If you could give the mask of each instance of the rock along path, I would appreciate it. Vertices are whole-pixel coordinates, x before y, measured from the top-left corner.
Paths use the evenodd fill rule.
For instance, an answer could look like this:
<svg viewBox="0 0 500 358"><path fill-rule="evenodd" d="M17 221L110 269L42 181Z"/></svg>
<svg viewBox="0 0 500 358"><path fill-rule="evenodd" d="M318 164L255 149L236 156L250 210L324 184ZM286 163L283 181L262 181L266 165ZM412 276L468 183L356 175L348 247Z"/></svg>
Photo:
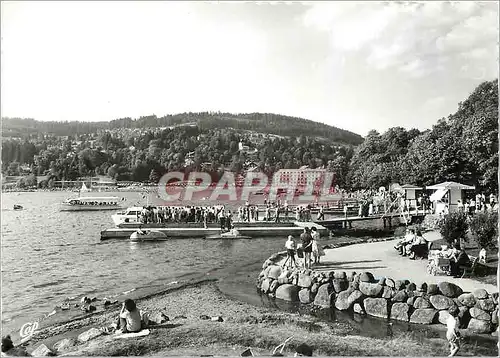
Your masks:
<svg viewBox="0 0 500 358"><path fill-rule="evenodd" d="M408 280L418 285L423 282L430 283L437 283L445 281L453 283L461 287L466 292L471 292L476 289L483 288L491 293L498 292L498 288L494 285L482 283L477 281L466 278L454 278L450 276L443 275L434 276L427 273L427 259L423 260L411 260L407 257L400 256L394 248L396 240L358 244L325 250L325 256L321 257L321 263L317 265L313 266L313 270L320 271L343 271L348 272L352 271L361 272L367 271L372 273L376 277L389 277L395 279ZM429 232L422 235L429 241L434 241L440 239L441 235L436 232Z"/></svg>

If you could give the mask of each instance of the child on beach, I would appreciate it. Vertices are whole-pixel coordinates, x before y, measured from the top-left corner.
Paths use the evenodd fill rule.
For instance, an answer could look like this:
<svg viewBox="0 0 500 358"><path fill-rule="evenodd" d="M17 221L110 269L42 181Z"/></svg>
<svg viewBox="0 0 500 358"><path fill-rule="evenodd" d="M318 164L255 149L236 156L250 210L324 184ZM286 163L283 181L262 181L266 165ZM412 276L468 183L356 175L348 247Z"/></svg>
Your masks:
<svg viewBox="0 0 500 358"><path fill-rule="evenodd" d="M146 315L141 316L141 312L138 309L134 301L130 299L126 299L123 304L119 317L117 324L117 330L121 329L122 333L126 333L141 332L142 328L146 328L148 324L148 319Z"/></svg>
<svg viewBox="0 0 500 358"><path fill-rule="evenodd" d="M450 353L449 357L455 356L460 348L459 338L460 340L460 334L457 327L458 325L457 318L458 310L455 306L449 309L450 315L446 321L447 327L446 337L449 343L450 349Z"/></svg>
<svg viewBox="0 0 500 358"><path fill-rule="evenodd" d="M295 243L293 239L293 236L289 235L291 236L288 236L288 239L285 244L285 247L287 251L287 257L283 265L285 268L287 264L287 262L289 267L296 266L295 255Z"/></svg>

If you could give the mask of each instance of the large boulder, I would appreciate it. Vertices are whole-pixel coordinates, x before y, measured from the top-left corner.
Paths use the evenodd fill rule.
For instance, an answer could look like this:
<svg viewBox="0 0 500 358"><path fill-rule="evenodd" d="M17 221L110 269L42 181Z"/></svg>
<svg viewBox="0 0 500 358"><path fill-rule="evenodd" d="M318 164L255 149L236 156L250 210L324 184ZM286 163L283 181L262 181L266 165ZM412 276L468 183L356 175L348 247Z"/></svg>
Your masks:
<svg viewBox="0 0 500 358"><path fill-rule="evenodd" d="M358 314L365 315L366 313L364 309L361 305L360 303L355 303L353 306L353 311Z"/></svg>
<svg viewBox="0 0 500 358"><path fill-rule="evenodd" d="M378 297L380 296L382 292L384 287L383 286L376 283L371 283L362 281L359 286L359 290L365 295L371 297Z"/></svg>
<svg viewBox="0 0 500 358"><path fill-rule="evenodd" d="M419 297L409 297L406 301L407 304L413 307L414 305L415 300Z"/></svg>
<svg viewBox="0 0 500 358"><path fill-rule="evenodd" d="M438 319L439 323L446 325L447 323L447 319L451 316L448 310L440 310L438 314Z"/></svg>
<svg viewBox="0 0 500 358"><path fill-rule="evenodd" d="M476 300L473 294L469 293L463 293L458 297L458 301L463 305L470 308L471 307L475 306L476 302Z"/></svg>
<svg viewBox="0 0 500 358"><path fill-rule="evenodd" d="M382 298L388 299L392 299L395 295L395 291L390 287L385 285L382 294Z"/></svg>
<svg viewBox="0 0 500 358"><path fill-rule="evenodd" d="M273 265L273 262L270 260L268 259L263 263L262 268L264 270L271 265Z"/></svg>
<svg viewBox="0 0 500 358"><path fill-rule="evenodd" d="M414 302L413 304L414 308L419 309L424 309L431 308L432 306L430 302L426 299L422 297L417 297ZM433 297L432 295L431 297Z"/></svg>
<svg viewBox="0 0 500 358"><path fill-rule="evenodd" d="M266 294L267 293L270 291L270 287L272 282L272 279L266 278L262 281L261 287L261 291Z"/></svg>
<svg viewBox="0 0 500 358"><path fill-rule="evenodd" d="M492 313L492 317L491 322L496 325L498 325L499 321L499 311L497 307Z"/></svg>
<svg viewBox="0 0 500 358"><path fill-rule="evenodd" d="M276 290L279 285L279 284L278 280L273 280L269 288L269 293L275 293Z"/></svg>
<svg viewBox="0 0 500 358"><path fill-rule="evenodd" d="M409 311L410 307L409 305L405 303L397 302L392 305L390 315L390 319L398 320L408 322L409 320Z"/></svg>
<svg viewBox="0 0 500 358"><path fill-rule="evenodd" d="M92 328L82 333L78 336L78 341L82 342L86 342L97 337L102 335L103 333L102 331L96 328Z"/></svg>
<svg viewBox="0 0 500 358"><path fill-rule="evenodd" d="M308 304L312 302L313 298L310 289L306 288L304 288L299 291L299 299L302 304Z"/></svg>
<svg viewBox="0 0 500 358"><path fill-rule="evenodd" d="M332 282L334 290L337 293L347 290L349 286L349 281L348 281L345 279L340 279L334 278Z"/></svg>
<svg viewBox="0 0 500 358"><path fill-rule="evenodd" d="M471 318L467 327L469 330L475 333L490 333L492 329L491 324L489 321L481 320L473 318Z"/></svg>
<svg viewBox="0 0 500 358"><path fill-rule="evenodd" d="M413 313L410 318L410 322L412 323L423 324L430 324L434 323L435 320L437 315L437 310L436 310L432 308L425 308L421 309L416 309Z"/></svg>
<svg viewBox="0 0 500 358"><path fill-rule="evenodd" d="M496 307L496 305L494 301L490 298L486 298L488 299L478 299L475 306L476 307L484 311L491 312L493 312Z"/></svg>
<svg viewBox="0 0 500 358"><path fill-rule="evenodd" d="M39 357L54 356L53 352L44 344L43 343L35 349L31 354L34 357Z"/></svg>
<svg viewBox="0 0 500 358"><path fill-rule="evenodd" d="M299 300L298 293L300 288L296 286L291 284L283 284L278 287L276 291L276 298L279 299L292 302L295 302Z"/></svg>
<svg viewBox="0 0 500 358"><path fill-rule="evenodd" d="M318 290L314 300L314 305L325 308L330 308L332 304L332 300L336 299L335 298L335 293L331 291L330 285L328 283L321 285L318 289Z"/></svg>
<svg viewBox="0 0 500 358"><path fill-rule="evenodd" d="M454 302L451 298L441 295L432 295L434 296L430 296L429 300L433 307L439 310L446 310L452 306L456 304Z"/></svg>
<svg viewBox="0 0 500 358"><path fill-rule="evenodd" d="M339 310L346 310L351 309L354 303L359 303L362 299L364 297L362 293L360 291L356 290L352 291L348 290L342 292L338 294L336 298L335 307Z"/></svg>
<svg viewBox="0 0 500 358"><path fill-rule="evenodd" d="M316 282L318 283L313 283L313 285L311 287L311 293L314 295L316 295L319 287L322 283L320 283Z"/></svg>
<svg viewBox="0 0 500 358"><path fill-rule="evenodd" d="M399 280L395 281L395 289L398 291L404 289L406 286L406 284L405 280Z"/></svg>
<svg viewBox="0 0 500 358"><path fill-rule="evenodd" d="M53 349L59 353L65 352L78 344L78 341L74 338L66 338L57 342L53 345Z"/></svg>
<svg viewBox="0 0 500 358"><path fill-rule="evenodd" d="M468 327L467 326L471 318L469 310L470 309L465 306L463 306L458 308L459 310L458 317L461 329L462 328Z"/></svg>
<svg viewBox="0 0 500 358"><path fill-rule="evenodd" d="M477 289L472 292L472 293L476 299L484 299L488 298L488 292L484 289Z"/></svg>
<svg viewBox="0 0 500 358"><path fill-rule="evenodd" d="M427 283L424 282L424 283L418 285L417 287L417 291L426 293L427 291Z"/></svg>
<svg viewBox="0 0 500 358"><path fill-rule="evenodd" d="M409 284L408 284L406 288L407 292L414 291L418 290L417 289L417 287L415 283L411 283Z"/></svg>
<svg viewBox="0 0 500 358"><path fill-rule="evenodd" d="M395 284L394 280L390 278L386 278L385 281L385 285L391 288L395 288Z"/></svg>
<svg viewBox="0 0 500 358"><path fill-rule="evenodd" d="M347 280L347 276L346 272L342 271L335 271L333 277L334 279Z"/></svg>
<svg viewBox="0 0 500 358"><path fill-rule="evenodd" d="M271 278L277 280L280 276L282 272L282 270L280 266L274 265L270 265L272 266L267 267L265 271L265 277Z"/></svg>
<svg viewBox="0 0 500 358"><path fill-rule="evenodd" d="M427 294L430 295L434 295L439 293L439 288L437 284L431 283L432 284L428 284L427 289Z"/></svg>
<svg viewBox="0 0 500 358"><path fill-rule="evenodd" d="M157 324L161 324L166 322L170 320L168 316L164 313L160 311L155 311L149 316L149 320L154 322Z"/></svg>
<svg viewBox="0 0 500 358"><path fill-rule="evenodd" d="M469 309L470 314L472 318L480 320L491 321L491 315L487 312L476 307L473 307Z"/></svg>
<svg viewBox="0 0 500 358"><path fill-rule="evenodd" d="M451 297L451 298L460 296L463 292L463 290L458 286L452 283L448 282L440 282L438 285L439 289L444 296Z"/></svg>
<svg viewBox="0 0 500 358"><path fill-rule="evenodd" d="M373 274L369 272L363 272L360 276L359 280L361 281L359 282L374 282L375 280Z"/></svg>
<svg viewBox="0 0 500 358"><path fill-rule="evenodd" d="M364 301L364 305L365 311L368 315L383 318L388 318L388 302L386 299L382 298L366 298Z"/></svg>
<svg viewBox="0 0 500 358"><path fill-rule="evenodd" d="M304 288L310 288L312 285L312 277L309 275L302 273L298 276L297 286Z"/></svg>
<svg viewBox="0 0 500 358"><path fill-rule="evenodd" d="M408 294L403 290L399 290L394 296L392 300L394 302L405 302L408 298Z"/></svg>

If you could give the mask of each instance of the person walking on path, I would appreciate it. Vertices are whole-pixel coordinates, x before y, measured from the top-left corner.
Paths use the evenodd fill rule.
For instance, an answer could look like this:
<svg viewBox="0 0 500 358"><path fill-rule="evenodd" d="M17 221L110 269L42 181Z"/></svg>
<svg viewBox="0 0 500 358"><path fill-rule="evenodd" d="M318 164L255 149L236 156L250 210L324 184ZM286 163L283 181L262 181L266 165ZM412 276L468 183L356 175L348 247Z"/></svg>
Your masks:
<svg viewBox="0 0 500 358"><path fill-rule="evenodd" d="M311 236L308 228L306 227L300 237L301 240L304 253L304 268L309 269L311 265L312 242L312 236Z"/></svg>

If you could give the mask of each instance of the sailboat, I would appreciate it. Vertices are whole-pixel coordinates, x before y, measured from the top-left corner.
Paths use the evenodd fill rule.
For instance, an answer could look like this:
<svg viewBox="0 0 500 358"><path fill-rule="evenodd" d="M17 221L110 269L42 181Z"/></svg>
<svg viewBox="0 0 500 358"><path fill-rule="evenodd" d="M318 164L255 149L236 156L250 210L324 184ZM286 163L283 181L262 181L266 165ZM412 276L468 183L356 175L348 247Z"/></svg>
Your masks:
<svg viewBox="0 0 500 358"><path fill-rule="evenodd" d="M95 211L114 210L118 210L122 209L121 203L121 199L117 197L113 196L105 196L101 197L95 196L84 196L81 194L86 193L91 191L83 181L81 189L79 191L79 198L71 198L66 200L62 203L60 211Z"/></svg>

